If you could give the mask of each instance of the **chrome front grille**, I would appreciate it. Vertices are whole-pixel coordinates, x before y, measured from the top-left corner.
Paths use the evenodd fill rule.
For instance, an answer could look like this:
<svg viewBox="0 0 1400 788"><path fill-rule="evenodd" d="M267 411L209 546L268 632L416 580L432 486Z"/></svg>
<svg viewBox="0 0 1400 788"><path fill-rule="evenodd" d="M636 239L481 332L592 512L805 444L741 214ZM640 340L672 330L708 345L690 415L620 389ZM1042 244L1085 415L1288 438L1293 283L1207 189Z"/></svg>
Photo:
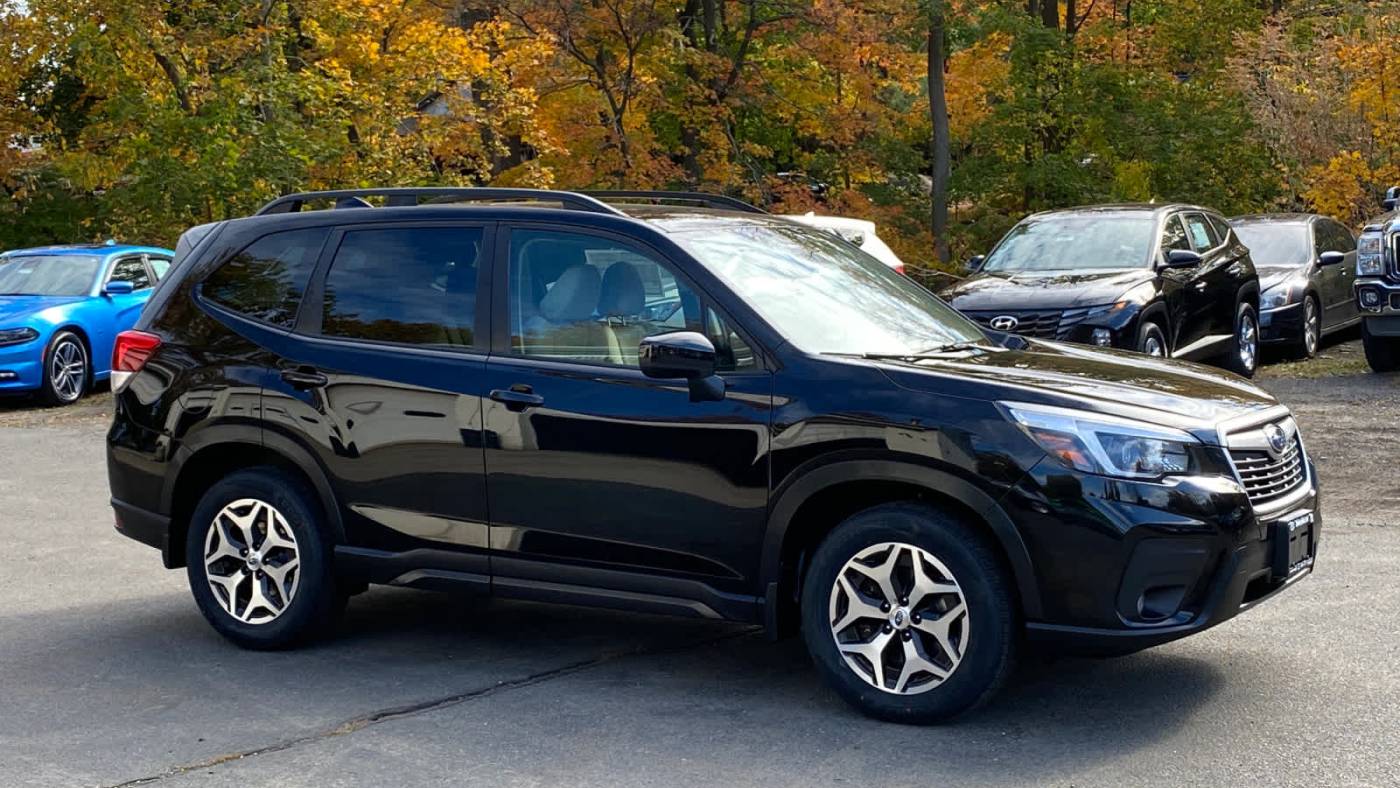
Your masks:
<svg viewBox="0 0 1400 788"><path fill-rule="evenodd" d="M1308 473L1305 455L1296 424L1290 417L1227 434L1227 447L1239 481L1244 488L1253 507L1257 510L1281 507L1308 485ZM1270 439L1271 434L1282 433L1282 448L1277 447Z"/></svg>
<svg viewBox="0 0 1400 788"><path fill-rule="evenodd" d="M1385 238L1389 243L1383 243L1383 252L1388 246L1388 254L1389 260L1384 269L1388 272L1390 279L1400 281L1400 229L1389 233Z"/></svg>

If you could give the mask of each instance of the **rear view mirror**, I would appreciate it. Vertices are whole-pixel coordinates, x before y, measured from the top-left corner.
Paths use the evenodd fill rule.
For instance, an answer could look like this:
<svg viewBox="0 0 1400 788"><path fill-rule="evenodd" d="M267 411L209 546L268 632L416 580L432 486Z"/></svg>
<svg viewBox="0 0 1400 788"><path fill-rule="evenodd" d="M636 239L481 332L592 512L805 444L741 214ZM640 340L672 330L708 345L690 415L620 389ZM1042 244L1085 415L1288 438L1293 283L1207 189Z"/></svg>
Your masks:
<svg viewBox="0 0 1400 788"><path fill-rule="evenodd" d="M985 255L976 255L965 262L964 266L965 270L969 273L976 273L981 269L986 259Z"/></svg>
<svg viewBox="0 0 1400 788"><path fill-rule="evenodd" d="M1169 252L1166 258L1165 267L1170 268L1189 268L1199 266L1203 259L1201 255L1195 251L1189 250L1174 249Z"/></svg>
<svg viewBox="0 0 1400 788"><path fill-rule="evenodd" d="M1391 186L1387 191L1382 203L1386 210L1393 210L1400 206L1400 186Z"/></svg>
<svg viewBox="0 0 1400 788"><path fill-rule="evenodd" d="M717 353L711 341L701 333L680 331L647 337L639 343L639 367L647 377L662 379L685 379L689 384L692 402L723 400L725 387L722 379L715 375Z"/></svg>
<svg viewBox="0 0 1400 788"><path fill-rule="evenodd" d="M134 286L132 282L128 281L110 281L104 287L103 292L107 295L114 295L129 294L134 292Z"/></svg>
<svg viewBox="0 0 1400 788"><path fill-rule="evenodd" d="M1346 257L1345 253L1338 251L1326 251L1321 254L1319 258L1319 264L1325 266L1339 264L1344 262Z"/></svg>

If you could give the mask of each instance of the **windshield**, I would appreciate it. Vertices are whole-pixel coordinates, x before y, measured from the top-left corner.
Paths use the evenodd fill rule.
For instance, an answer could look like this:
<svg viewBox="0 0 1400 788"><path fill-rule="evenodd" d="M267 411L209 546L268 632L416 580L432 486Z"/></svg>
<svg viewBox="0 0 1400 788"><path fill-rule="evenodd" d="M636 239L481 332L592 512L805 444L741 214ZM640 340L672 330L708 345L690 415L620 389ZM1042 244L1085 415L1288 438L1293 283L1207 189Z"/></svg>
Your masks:
<svg viewBox="0 0 1400 788"><path fill-rule="evenodd" d="M1095 213L1090 215L1078 214L1058 214L1027 218L1011 230L995 248L982 267L983 271L1055 271L1085 269L1137 268L1148 266L1152 250L1157 219L1150 213Z"/></svg>
<svg viewBox="0 0 1400 788"><path fill-rule="evenodd" d="M19 255L0 258L0 295L81 296L89 293L101 262L101 257L84 255Z"/></svg>
<svg viewBox="0 0 1400 788"><path fill-rule="evenodd" d="M1254 264L1264 266L1302 265L1310 261L1312 244L1309 229L1306 224L1282 224L1275 221L1234 225L1235 232L1248 249Z"/></svg>
<svg viewBox="0 0 1400 788"><path fill-rule="evenodd" d="M920 354L951 344L985 341L985 336L977 326L910 279L895 272L871 256L819 230L793 225L745 224L673 232L670 236L721 278L791 343L809 354Z"/></svg>

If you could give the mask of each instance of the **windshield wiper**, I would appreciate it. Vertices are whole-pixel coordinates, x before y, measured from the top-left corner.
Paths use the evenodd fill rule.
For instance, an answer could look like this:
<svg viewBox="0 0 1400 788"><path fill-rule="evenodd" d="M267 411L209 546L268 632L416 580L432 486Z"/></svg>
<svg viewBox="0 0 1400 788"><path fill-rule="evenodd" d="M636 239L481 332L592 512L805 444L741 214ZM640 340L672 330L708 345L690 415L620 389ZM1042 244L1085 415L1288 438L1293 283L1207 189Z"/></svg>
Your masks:
<svg viewBox="0 0 1400 788"><path fill-rule="evenodd" d="M1001 347L974 342L957 342L938 346L914 353L868 352L858 353L828 353L824 355L846 356L871 360L940 360L948 358L952 354L973 350L996 352L1006 350Z"/></svg>

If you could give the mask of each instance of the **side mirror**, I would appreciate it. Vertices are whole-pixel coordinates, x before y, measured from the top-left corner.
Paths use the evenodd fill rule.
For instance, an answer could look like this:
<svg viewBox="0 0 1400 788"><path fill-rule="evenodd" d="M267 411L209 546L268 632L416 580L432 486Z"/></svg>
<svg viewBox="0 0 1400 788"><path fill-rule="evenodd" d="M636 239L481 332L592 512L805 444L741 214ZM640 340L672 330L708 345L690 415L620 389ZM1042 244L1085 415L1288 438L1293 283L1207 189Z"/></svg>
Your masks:
<svg viewBox="0 0 1400 788"><path fill-rule="evenodd" d="M723 400L725 388L724 381L716 375L717 353L711 341L701 333L680 331L646 337L639 343L639 367L646 376L659 379L685 379L689 385L692 402Z"/></svg>
<svg viewBox="0 0 1400 788"><path fill-rule="evenodd" d="M1400 206L1400 186L1393 186L1388 189L1382 202L1383 207L1387 210L1393 210Z"/></svg>
<svg viewBox="0 0 1400 788"><path fill-rule="evenodd" d="M102 292L106 295L122 295L134 292L134 286L132 282L128 281L109 281L104 287Z"/></svg>
<svg viewBox="0 0 1400 788"><path fill-rule="evenodd" d="M1338 251L1326 251L1321 254L1318 261L1320 265L1325 266L1339 264L1344 262L1346 257L1345 253Z"/></svg>
<svg viewBox="0 0 1400 788"><path fill-rule="evenodd" d="M1171 268L1190 268L1199 266L1203 260L1202 256L1195 251L1189 250L1174 249L1169 252L1166 258L1164 267Z"/></svg>
<svg viewBox="0 0 1400 788"><path fill-rule="evenodd" d="M975 273L980 271L986 259L986 255L975 255L964 263L964 269L969 273Z"/></svg>

